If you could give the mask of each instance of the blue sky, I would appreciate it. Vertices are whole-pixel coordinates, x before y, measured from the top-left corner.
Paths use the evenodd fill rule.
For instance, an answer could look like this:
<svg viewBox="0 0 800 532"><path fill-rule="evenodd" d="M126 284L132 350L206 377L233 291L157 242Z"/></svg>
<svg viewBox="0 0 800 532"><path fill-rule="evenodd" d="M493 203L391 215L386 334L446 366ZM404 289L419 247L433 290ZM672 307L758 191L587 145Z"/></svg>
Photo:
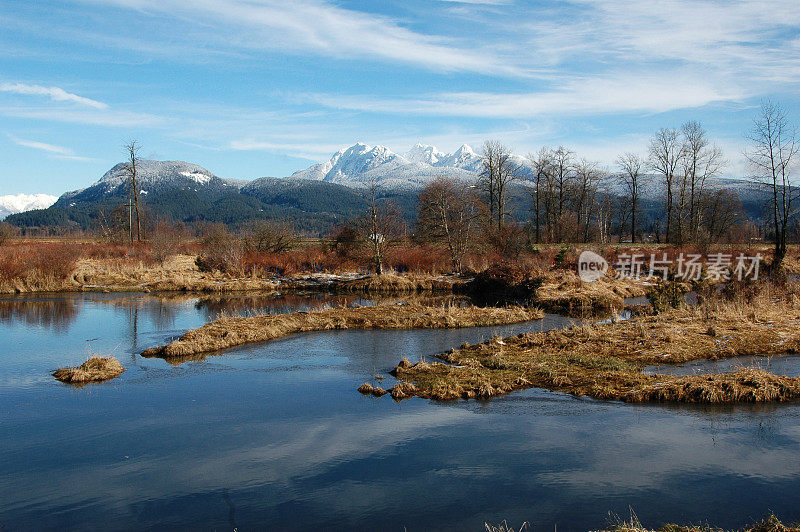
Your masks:
<svg viewBox="0 0 800 532"><path fill-rule="evenodd" d="M687 119L700 120L726 155L729 175L743 175L744 137L762 97L782 102L796 125L800 122L800 12L796 0L724 1L669 0L657 3L634 0L527 2L520 0L277 1L265 0L123 0L45 1L3 0L0 13L0 194L44 192L56 194L89 185L123 157L123 143L136 138L149 158L190 160L223 177L285 176L358 141L386 145L400 153L420 141L450 152L464 142L477 147L487 138L498 139L518 153L534 152L544 145L564 145L608 167L621 152L645 152L649 136L659 127L677 126Z"/></svg>

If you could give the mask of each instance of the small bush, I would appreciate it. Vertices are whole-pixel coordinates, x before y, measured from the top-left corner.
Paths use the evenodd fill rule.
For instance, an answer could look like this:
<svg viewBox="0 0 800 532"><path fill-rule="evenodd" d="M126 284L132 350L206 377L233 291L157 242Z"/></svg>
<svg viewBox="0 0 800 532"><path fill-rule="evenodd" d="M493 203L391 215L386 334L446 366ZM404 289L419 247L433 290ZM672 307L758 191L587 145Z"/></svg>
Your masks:
<svg viewBox="0 0 800 532"><path fill-rule="evenodd" d="M203 251L197 257L196 264L200 271L209 272L217 271L228 274L234 275L243 273L244 246L240 239L230 233L224 225L220 224L210 227L201 243Z"/></svg>
<svg viewBox="0 0 800 532"><path fill-rule="evenodd" d="M688 290L684 284L672 280L668 281L660 281L648 289L646 296L656 312L662 312L670 308L679 308L684 300L684 296Z"/></svg>
<svg viewBox="0 0 800 532"><path fill-rule="evenodd" d="M0 245L4 245L7 242L16 234L15 228L9 224L5 222L0 222Z"/></svg>

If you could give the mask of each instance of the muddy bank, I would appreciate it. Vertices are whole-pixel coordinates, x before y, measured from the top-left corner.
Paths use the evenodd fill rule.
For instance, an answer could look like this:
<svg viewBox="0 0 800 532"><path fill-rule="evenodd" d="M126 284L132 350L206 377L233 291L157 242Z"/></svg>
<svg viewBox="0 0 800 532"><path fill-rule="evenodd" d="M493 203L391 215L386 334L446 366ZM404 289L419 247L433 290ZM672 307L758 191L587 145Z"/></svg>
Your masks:
<svg viewBox="0 0 800 532"><path fill-rule="evenodd" d="M797 353L800 349L800 302L796 298L778 303L768 293L754 301L670 310L658 315L602 324L589 324L564 330L525 334L458 349L437 356L444 362L410 364L401 362L394 372L398 379L415 385L414 396L442 400L462 398L488 398L522 388L539 387L580 396L631 402L670 402L715 403L787 401L800 400L800 379L772 374L757 367L743 368L733 373L684 376L642 373L644 367L659 364L674 364L703 359L713 360L744 355L779 355Z"/></svg>
<svg viewBox="0 0 800 532"><path fill-rule="evenodd" d="M144 351L142 357L181 357L225 349L248 343L268 341L299 332L352 329L379 329L456 328L503 325L544 318L542 310L519 307L497 308L462 307L428 307L409 304L405 305L384 305L356 308L338 308L278 315L268 315L239 318L225 317L188 332L170 344Z"/></svg>

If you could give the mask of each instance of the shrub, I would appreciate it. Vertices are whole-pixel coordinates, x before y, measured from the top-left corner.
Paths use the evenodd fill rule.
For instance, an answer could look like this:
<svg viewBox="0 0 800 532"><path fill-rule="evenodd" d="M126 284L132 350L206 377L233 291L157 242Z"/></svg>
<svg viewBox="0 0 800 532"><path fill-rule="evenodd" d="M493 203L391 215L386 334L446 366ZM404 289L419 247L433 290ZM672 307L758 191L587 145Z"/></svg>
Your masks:
<svg viewBox="0 0 800 532"><path fill-rule="evenodd" d="M296 247L299 241L290 224L286 222L264 220L260 220L255 222L245 238L246 249L258 252L277 253L288 251Z"/></svg>
<svg viewBox="0 0 800 532"><path fill-rule="evenodd" d="M0 245L2 245L9 241L15 234L16 232L13 226L5 222L0 222Z"/></svg>
<svg viewBox="0 0 800 532"><path fill-rule="evenodd" d="M240 239L228 232L227 228L220 223L209 228L206 235L201 242L203 250L196 260L196 264L200 270L205 272L218 271L228 274L241 274L243 270L244 246Z"/></svg>
<svg viewBox="0 0 800 532"><path fill-rule="evenodd" d="M181 227L177 225L164 222L159 222L150 233L150 248L152 260L162 265L170 257L177 254L180 248L183 238L183 232Z"/></svg>

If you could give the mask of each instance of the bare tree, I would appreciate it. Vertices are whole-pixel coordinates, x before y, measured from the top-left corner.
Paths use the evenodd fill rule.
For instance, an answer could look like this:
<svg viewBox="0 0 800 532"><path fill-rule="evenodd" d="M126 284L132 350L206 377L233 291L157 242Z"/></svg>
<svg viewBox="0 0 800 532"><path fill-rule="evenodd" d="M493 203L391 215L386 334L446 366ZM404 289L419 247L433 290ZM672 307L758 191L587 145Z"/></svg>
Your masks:
<svg viewBox="0 0 800 532"><path fill-rule="evenodd" d="M453 270L460 273L463 265L463 259L474 236L475 230L475 223L479 213L477 198L472 189L454 180L443 177L438 177L424 188L419 197L419 207L417 223L417 229L423 238L444 241L450 254Z"/></svg>
<svg viewBox="0 0 800 532"><path fill-rule="evenodd" d="M722 151L718 147L710 145L705 129L697 121L690 121L683 124L681 128L682 140L682 150L681 165L683 172L683 180L680 187L681 193L680 209L683 215L688 203L688 227L691 239L695 239L701 223L700 216L699 199L703 193L706 180L718 174L724 162ZM679 216L679 223L683 222L683 216ZM679 225L679 230L683 227Z"/></svg>
<svg viewBox="0 0 800 532"><path fill-rule="evenodd" d="M286 221L258 220L253 223L250 231L246 234L245 239L246 246L252 250L259 252L278 253L288 251L297 245L299 240L291 224Z"/></svg>
<svg viewBox="0 0 800 532"><path fill-rule="evenodd" d="M502 230L504 219L508 214L506 210L507 194L508 185L517 178L518 169L511 159L509 150L497 141L486 141L483 147L483 168L480 174L479 185L486 196L489 209L489 217L496 221L498 231Z"/></svg>
<svg viewBox="0 0 800 532"><path fill-rule="evenodd" d="M135 204L136 220L136 235L137 241L141 242L142 238L140 209L139 200L138 177L138 168L140 147L135 139L125 146L128 157L128 161L124 164L124 170L128 178L128 185L130 193L130 200ZM132 244L133 242L133 233L131 229L130 236Z"/></svg>
<svg viewBox="0 0 800 532"><path fill-rule="evenodd" d="M627 204L630 214L630 220L631 242L636 242L637 220L637 214L643 177L642 173L645 163L642 157L634 153L628 152L618 157L616 162L621 170L625 188L627 193ZM623 230L621 226L620 230L621 234Z"/></svg>
<svg viewBox="0 0 800 532"><path fill-rule="evenodd" d="M359 224L362 235L369 247L371 256L371 260L375 273L379 275L383 273L383 262L385 255L385 250L405 232L405 225L399 210L394 204L388 201L379 201L380 182L376 178L371 178L367 185L368 203L367 211Z"/></svg>
<svg viewBox="0 0 800 532"><path fill-rule="evenodd" d="M563 146L560 146L551 152L552 160L554 186L557 194L557 211L554 213L557 220L564 214L565 204L567 197L567 191L570 181L573 176L573 170L574 166L573 159L576 154Z"/></svg>
<svg viewBox="0 0 800 532"><path fill-rule="evenodd" d="M742 223L747 218L738 195L735 191L723 189L713 192L703 191L697 199L701 220L701 227L698 232L707 232L710 242L720 242L728 236L734 226Z"/></svg>
<svg viewBox="0 0 800 532"><path fill-rule="evenodd" d="M762 102L759 114L754 120L753 128L749 135L751 147L745 154L756 173L756 178L765 184L770 193L775 247L773 267L779 268L786 254L787 231L794 203L797 198L798 191L793 183L791 174L798 152L799 146L793 129L789 124L786 111L778 104L767 100Z"/></svg>
<svg viewBox="0 0 800 532"><path fill-rule="evenodd" d="M544 147L537 153L528 155L532 170L530 178L533 183L531 194L533 204L532 208L532 212L534 220L535 238L536 244L541 243L542 211L546 207L548 185L553 168L553 164L551 152L548 148ZM546 223L547 218L543 217Z"/></svg>
<svg viewBox="0 0 800 532"><path fill-rule="evenodd" d="M575 211L577 218L577 225L578 231L584 242L589 240L590 225L593 217L598 188L603 177L603 173L595 163L582 159L574 167L574 199Z"/></svg>
<svg viewBox="0 0 800 532"><path fill-rule="evenodd" d="M649 148L649 166L661 175L664 180L666 192L666 208L667 214L665 238L667 242L672 242L673 210L673 198L676 173L683 153L683 149L677 129L662 128L655 133L651 140Z"/></svg>

